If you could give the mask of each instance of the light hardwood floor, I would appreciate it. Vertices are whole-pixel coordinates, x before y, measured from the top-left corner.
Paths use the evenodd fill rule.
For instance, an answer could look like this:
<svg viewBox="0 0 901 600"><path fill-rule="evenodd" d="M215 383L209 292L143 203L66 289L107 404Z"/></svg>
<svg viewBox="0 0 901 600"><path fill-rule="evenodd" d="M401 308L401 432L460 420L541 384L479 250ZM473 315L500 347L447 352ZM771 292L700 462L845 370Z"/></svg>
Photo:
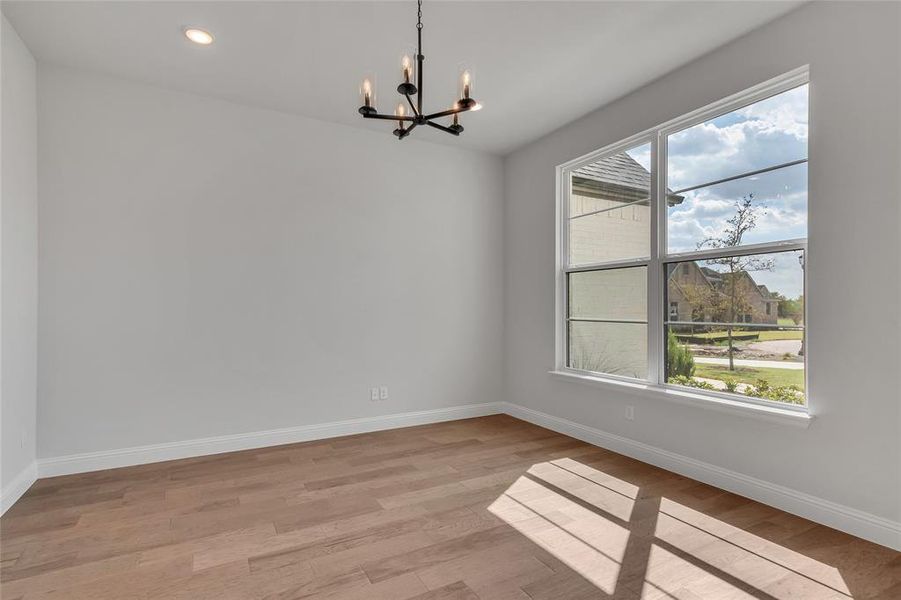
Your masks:
<svg viewBox="0 0 901 600"><path fill-rule="evenodd" d="M140 600L155 598L198 600L326 598L368 600L653 598L672 599L790 598L794 599L901 598L901 554L749 500L503 415L271 448L41 480L1 519L1 599Z"/></svg>

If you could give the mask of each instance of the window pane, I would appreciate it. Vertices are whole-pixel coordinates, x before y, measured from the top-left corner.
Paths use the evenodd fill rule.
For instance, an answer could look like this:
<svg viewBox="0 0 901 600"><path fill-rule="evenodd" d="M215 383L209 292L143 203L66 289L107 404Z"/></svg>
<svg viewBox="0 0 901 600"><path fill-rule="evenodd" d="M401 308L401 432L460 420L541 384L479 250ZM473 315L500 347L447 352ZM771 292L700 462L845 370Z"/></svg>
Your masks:
<svg viewBox="0 0 901 600"><path fill-rule="evenodd" d="M569 342L568 365L571 368L595 372L643 379L647 378L647 324L570 321L569 326Z"/></svg>
<svg viewBox="0 0 901 600"><path fill-rule="evenodd" d="M681 195L682 200L668 202L667 243L669 252L685 252L707 247L736 246L807 237L807 163L797 165L694 190Z"/></svg>
<svg viewBox="0 0 901 600"><path fill-rule="evenodd" d="M569 264L576 265L650 256L650 143L605 158L572 172L569 214Z"/></svg>
<svg viewBox="0 0 901 600"><path fill-rule="evenodd" d="M808 85L803 85L668 136L667 143L667 186L672 190L678 190L761 169L796 160L807 158L808 121Z"/></svg>
<svg viewBox="0 0 901 600"><path fill-rule="evenodd" d="M667 327L666 376L668 382L730 392L777 401L804 404L804 375L803 252L787 252L667 264Z"/></svg>
<svg viewBox="0 0 901 600"><path fill-rule="evenodd" d="M636 320L647 322L647 267L642 267L569 273L569 317L576 318L622 320Z"/></svg>

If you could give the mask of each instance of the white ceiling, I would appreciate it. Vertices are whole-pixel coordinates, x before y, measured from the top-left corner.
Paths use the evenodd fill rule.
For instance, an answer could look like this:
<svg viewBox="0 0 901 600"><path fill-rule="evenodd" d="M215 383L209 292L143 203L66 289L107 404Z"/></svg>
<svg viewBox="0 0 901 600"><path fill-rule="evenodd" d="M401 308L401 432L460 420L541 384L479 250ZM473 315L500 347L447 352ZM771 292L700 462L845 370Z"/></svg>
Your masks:
<svg viewBox="0 0 901 600"><path fill-rule="evenodd" d="M415 41L415 2L243 2L221 1L181 2L39 2L3 1L2 9L38 60L97 71L141 82L390 133L390 124L363 121L357 113L359 81L366 72L376 71L380 110L393 109L401 53ZM416 137L504 154L614 99L795 8L800 2L447 2L426 0L424 7L425 109L442 110L454 101L458 65L463 61L474 70L473 92L486 108L464 118L465 132L458 140L432 129L417 130ZM208 48L186 42L180 31L189 24L213 31L217 41Z"/></svg>

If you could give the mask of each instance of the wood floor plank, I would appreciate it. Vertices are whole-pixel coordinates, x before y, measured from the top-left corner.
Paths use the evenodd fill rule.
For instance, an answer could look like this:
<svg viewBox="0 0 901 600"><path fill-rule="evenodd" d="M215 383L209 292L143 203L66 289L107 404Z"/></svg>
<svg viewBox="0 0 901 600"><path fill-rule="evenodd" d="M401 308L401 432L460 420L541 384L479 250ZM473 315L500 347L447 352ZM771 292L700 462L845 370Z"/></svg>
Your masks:
<svg viewBox="0 0 901 600"><path fill-rule="evenodd" d="M414 600L479 600L479 596L462 581L453 583L448 585L416 596Z"/></svg>
<svg viewBox="0 0 901 600"><path fill-rule="evenodd" d="M5 600L291 600L296 598L402 600L673 599L786 598L885 600L901 598L901 554L716 488L503 415L466 420L40 480L0 520L0 596Z"/></svg>

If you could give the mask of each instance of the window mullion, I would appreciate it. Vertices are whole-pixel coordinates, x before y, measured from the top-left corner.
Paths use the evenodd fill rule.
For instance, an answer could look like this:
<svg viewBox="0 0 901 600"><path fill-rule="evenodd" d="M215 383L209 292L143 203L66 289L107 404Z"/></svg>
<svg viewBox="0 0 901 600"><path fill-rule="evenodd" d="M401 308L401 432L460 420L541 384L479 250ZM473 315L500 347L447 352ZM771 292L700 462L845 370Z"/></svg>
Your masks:
<svg viewBox="0 0 901 600"><path fill-rule="evenodd" d="M568 267L564 267L565 273L572 273L607 270L625 268L648 266L649 262L649 258L640 258L638 259L630 259L587 264Z"/></svg>
<svg viewBox="0 0 901 600"><path fill-rule="evenodd" d="M708 187L712 187L720 184L738 180L798 165L808 163L808 159L804 158L778 164L755 170L711 181L672 191L671 194L681 194Z"/></svg>
<svg viewBox="0 0 901 600"><path fill-rule="evenodd" d="M556 293L558 323L555 339L555 360L557 369L566 368L569 364L569 349L568 332L569 302L568 275L567 270L569 266L569 217L571 201L570 170L560 167L557 171L557 179L558 193L563 201L557 205L560 242L557 247L557 263L561 268L557 268L557 278Z"/></svg>
<svg viewBox="0 0 901 600"><path fill-rule="evenodd" d="M661 138L658 134L651 142L651 198L650 223L650 259L647 271L648 283L647 319L648 323L647 339L648 359L648 380L652 383L662 383L661 374L665 361L663 356L662 333L662 304L663 284L661 276L662 269L661 260L661 248L665 247L665 229L664 225L665 211L661 211L661 198L665 198L665 174L664 163L661 159L663 149L660 142Z"/></svg>
<svg viewBox="0 0 901 600"><path fill-rule="evenodd" d="M749 256L759 254L764 254L806 250L807 244L807 238L734 246L713 248L669 254L661 253L662 260L666 263L675 263L693 261L706 260L736 256Z"/></svg>

